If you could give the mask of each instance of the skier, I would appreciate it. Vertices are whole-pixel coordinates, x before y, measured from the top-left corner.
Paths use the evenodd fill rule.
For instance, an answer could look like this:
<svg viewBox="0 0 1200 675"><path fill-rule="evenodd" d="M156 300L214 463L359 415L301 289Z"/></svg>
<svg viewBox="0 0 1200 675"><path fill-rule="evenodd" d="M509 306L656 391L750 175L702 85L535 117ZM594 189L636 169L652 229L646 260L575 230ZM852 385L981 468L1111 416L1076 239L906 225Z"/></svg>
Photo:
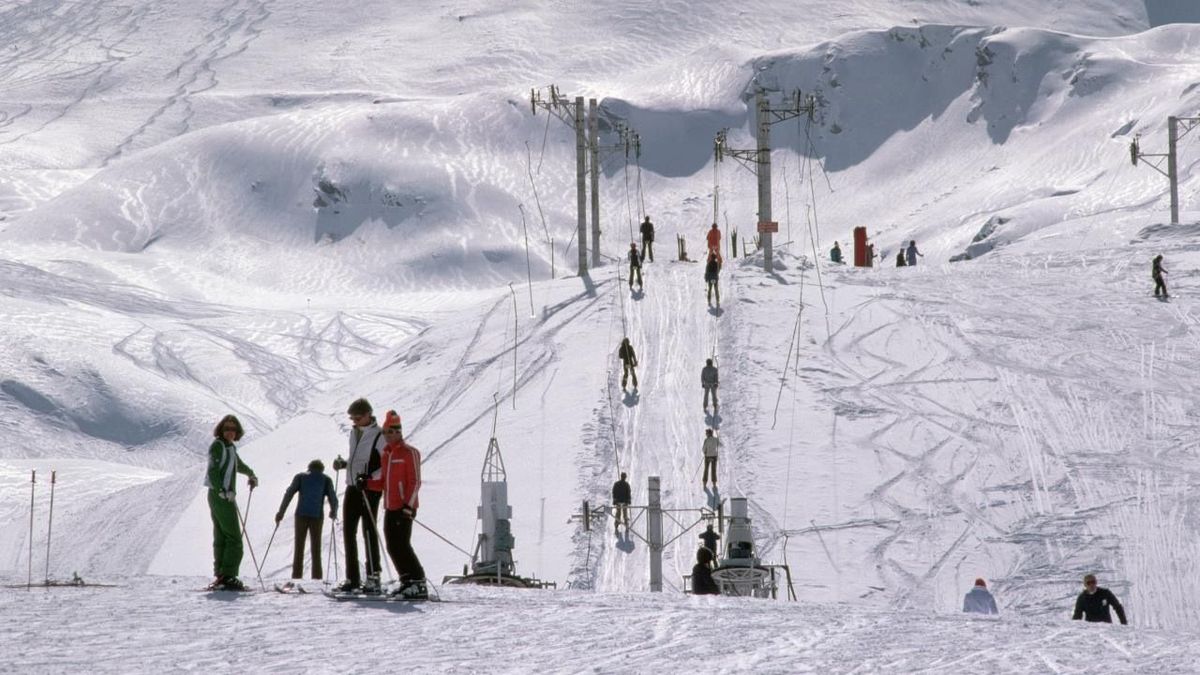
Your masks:
<svg viewBox="0 0 1200 675"><path fill-rule="evenodd" d="M613 484L612 489L612 498L614 509L614 529L618 534L621 523L625 525L628 532L629 527L629 506L631 503L631 488L627 480L627 473L620 473L620 479Z"/></svg>
<svg viewBox="0 0 1200 675"><path fill-rule="evenodd" d="M720 268L720 262L716 253L710 251L706 265L704 277L705 278L707 291L706 295L709 306L712 306L713 297L714 291L716 295L716 304L718 308L720 304L718 281Z"/></svg>
<svg viewBox="0 0 1200 675"><path fill-rule="evenodd" d="M713 436L713 429L709 428L706 431L706 437L703 443L703 455L704 459L703 472L703 485L707 487L711 468L711 481L716 488L717 480L717 467L718 451L722 444L719 438Z"/></svg>
<svg viewBox="0 0 1200 675"><path fill-rule="evenodd" d="M713 364L713 359L709 358L706 363L701 372L701 382L704 393L704 410L707 411L709 404L709 398L711 393L712 402L715 410L719 408L717 397L717 390L719 383L718 370Z"/></svg>
<svg viewBox="0 0 1200 675"><path fill-rule="evenodd" d="M215 579L208 587L213 590L225 590L244 591L247 587L238 578L240 565L243 555L242 531L240 525L240 515L236 502L236 490L235 473L241 473L248 476L248 484L251 491L258 485L258 480L254 473L238 456L236 444L244 435L244 429L235 415L225 415L213 430L214 441L209 448L205 485L208 489L207 497L214 532L213 549Z"/></svg>
<svg viewBox="0 0 1200 675"><path fill-rule="evenodd" d="M1084 619L1088 622L1099 622L1112 623L1110 607L1115 610L1121 624L1126 626L1127 622L1123 607L1116 597L1109 589L1097 586L1097 580L1095 574L1087 574L1084 578L1084 590L1078 595L1073 614L1073 620Z"/></svg>
<svg viewBox="0 0 1200 675"><path fill-rule="evenodd" d="M383 431L386 441L381 457L383 498L385 513L383 526L388 553L399 575L399 585L391 596L407 599L428 599L425 572L411 545L412 530L419 504L419 493L421 486L421 456L419 451L404 441L400 416L392 409L385 414Z"/></svg>
<svg viewBox="0 0 1200 675"><path fill-rule="evenodd" d="M632 291L635 276L636 274L639 291L643 286L641 270L641 256L638 251L636 243L631 242L629 257L630 266L629 275L629 287Z"/></svg>
<svg viewBox="0 0 1200 675"><path fill-rule="evenodd" d="M1155 257L1152 262L1152 278L1155 283L1154 296L1159 297L1161 291L1163 299L1169 297L1162 274L1168 273L1162 266L1162 260L1163 256L1160 254Z"/></svg>
<svg viewBox="0 0 1200 675"><path fill-rule="evenodd" d="M381 463L379 450L382 434L369 403L364 397L351 402L347 413L354 425L349 434L349 461L338 457L333 464L335 470L347 469L353 480L348 482L343 498L343 540L346 556L347 579L335 589L342 592L351 592L360 589L364 592L377 593L381 591L379 576L381 560L378 533L376 527L378 507L381 496L378 480ZM359 573L357 535L360 523L366 548L365 583Z"/></svg>
<svg viewBox="0 0 1200 675"><path fill-rule="evenodd" d="M704 547L710 551L715 558L718 550L717 543L721 536L713 530L713 524L709 524L704 532L699 535L699 538L704 542Z"/></svg>
<svg viewBox="0 0 1200 675"><path fill-rule="evenodd" d="M965 594L963 605L963 613L998 614L998 610L993 595L986 589L986 582L981 578L977 578L973 588Z"/></svg>
<svg viewBox="0 0 1200 675"><path fill-rule="evenodd" d="M902 247L898 252L896 258L896 267L906 267L905 256L905 252Z"/></svg>
<svg viewBox="0 0 1200 675"><path fill-rule="evenodd" d="M697 552L697 561L693 568L691 577L692 589L692 595L720 595L720 590L712 576L711 566L713 561L713 554L709 549L701 547Z"/></svg>
<svg viewBox="0 0 1200 675"><path fill-rule="evenodd" d="M646 215L640 228L642 243L642 262L647 256L653 263L653 246L655 230L653 225L648 215Z"/></svg>
<svg viewBox="0 0 1200 675"><path fill-rule="evenodd" d="M915 240L910 240L910 244L907 248L907 258L906 262L907 266L916 266L917 262L917 257L919 256L923 257L923 254L918 251Z"/></svg>
<svg viewBox="0 0 1200 675"><path fill-rule="evenodd" d="M636 369L638 362L636 355L627 337L625 337L622 342L618 351L618 355L623 364L622 389L626 388L629 376L632 376L633 386L635 390L639 387L636 373Z"/></svg>
<svg viewBox="0 0 1200 675"><path fill-rule="evenodd" d="M720 247L721 239L721 233L716 222L714 222L706 235L707 249L710 253L715 253L719 261L721 261Z"/></svg>
<svg viewBox="0 0 1200 675"><path fill-rule="evenodd" d="M866 257L866 265L864 266L870 267L874 266L875 255L874 244L872 243L867 244Z"/></svg>
<svg viewBox="0 0 1200 675"><path fill-rule="evenodd" d="M280 524L294 495L300 495L294 518L294 551L291 578L299 579L303 578L303 564L306 536L310 541L312 560L312 579L319 580L323 578L321 554L321 539L323 524L322 499L329 501L329 519L337 520L337 495L332 479L324 473L324 464L317 458L308 463L307 472L296 474L285 494L275 518L276 526Z"/></svg>
<svg viewBox="0 0 1200 675"><path fill-rule="evenodd" d="M839 264L843 264L843 255L839 244L836 240L830 252L830 257L832 263Z"/></svg>

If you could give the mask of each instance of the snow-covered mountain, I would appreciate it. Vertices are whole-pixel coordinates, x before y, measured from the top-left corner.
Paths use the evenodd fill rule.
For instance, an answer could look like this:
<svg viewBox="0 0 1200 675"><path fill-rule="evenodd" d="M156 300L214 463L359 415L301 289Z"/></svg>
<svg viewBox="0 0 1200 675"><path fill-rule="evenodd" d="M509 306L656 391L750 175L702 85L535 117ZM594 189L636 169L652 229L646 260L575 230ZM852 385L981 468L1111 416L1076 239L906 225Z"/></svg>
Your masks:
<svg viewBox="0 0 1200 675"><path fill-rule="evenodd" d="M609 3L603 7L525 3L359 3L336 10L315 1L136 2L108 8L28 1L0 9L0 332L7 348L0 357L0 572L17 581L46 564L49 470L57 471L49 575L196 580L211 573L211 525L201 485L205 450L217 419L232 411L247 425L243 456L261 478L246 527L270 577L287 577L293 533L271 518L293 473L346 451L346 405L359 395L403 415L407 437L424 453L421 521L449 543L419 528L414 542L432 579L460 571L474 543L480 467L493 425L507 464L518 570L559 584L532 605L607 632L612 610L694 626L698 640L719 637L700 620L744 615L763 646L716 665L732 670L963 668L947 639L916 657L931 631L961 636L960 599L976 576L986 577L1002 603L1002 622L971 622L992 639L1022 644L975 661L968 670L1069 668L1075 638L1131 669L1185 670L1194 651L1179 631L1195 623L1194 416L1194 225L1166 226L1166 179L1129 161L1129 142L1165 153L1167 115L1194 115L1200 104L1200 27L1187 2L863 1L844 3ZM708 425L724 438L720 497L747 496L761 555L790 565L800 605L648 598L647 550L572 520L583 501L604 505L617 472L630 473L635 504L645 504L647 476L661 476L668 521L665 590L679 591L695 557L697 509L713 499L699 487L700 442ZM529 102L530 89L549 86L602 101L604 145L616 146L622 125L639 132L641 156L611 150L601 164L602 266L576 277L574 133ZM820 102L816 114L772 128L777 269L768 275L753 244L755 177L732 160L713 166L713 135L728 128L730 146L753 148L750 109L758 88L779 101L797 89ZM626 660L540 660L555 652L543 640L493 669L641 670L675 665L689 646L646 625L644 641L661 646ZM1090 570L1124 600L1137 630L1103 635L1064 623L1082 574ZM739 232L739 256L727 242L720 312L705 305L701 266L673 260L677 235L696 258L714 214L725 232ZM644 294L630 293L621 260L644 213L658 224L656 262L646 264ZM864 225L885 264L870 271L829 266L825 250ZM776 647L879 638L891 646L840 661L832 646L772 661ZM698 370L710 356L722 369L720 417L702 412ZM3 633L33 645L18 669L49 668L53 629ZM628 335L642 359L638 394L621 391L616 345ZM1183 211L1197 212L1192 137L1179 144ZM1166 254L1172 303L1149 301L1149 258ZM500 592L461 597L500 616L525 599ZM206 605L162 596L155 605L199 626ZM898 246L915 238L925 256L915 269L891 268ZM458 651L454 662L428 656L430 668L492 670ZM464 609L426 624L429 638L469 616ZM82 595L88 606L126 612L99 590ZM294 598L253 597L257 613ZM799 642L766 639L772 623Z"/></svg>

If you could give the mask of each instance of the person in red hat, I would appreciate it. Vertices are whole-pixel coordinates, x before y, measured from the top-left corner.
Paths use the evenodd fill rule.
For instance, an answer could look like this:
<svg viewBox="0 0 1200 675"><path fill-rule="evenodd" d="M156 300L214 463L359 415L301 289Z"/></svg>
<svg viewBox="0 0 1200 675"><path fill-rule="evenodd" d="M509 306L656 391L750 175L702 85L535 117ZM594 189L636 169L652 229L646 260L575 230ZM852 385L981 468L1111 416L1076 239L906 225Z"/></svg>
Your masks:
<svg viewBox="0 0 1200 675"><path fill-rule="evenodd" d="M386 443L382 452L381 465L385 515L383 528L388 553L393 562L400 580L400 585L391 595L407 599L426 599L428 595L424 570L411 545L412 528L419 505L419 492L421 485L420 452L404 441L400 416L392 409L385 416L383 431Z"/></svg>
<svg viewBox="0 0 1200 675"><path fill-rule="evenodd" d="M970 613L993 614L998 614L998 610L994 598L991 593L987 590L986 583L983 578L976 578L974 587L965 595L963 605L963 612Z"/></svg>

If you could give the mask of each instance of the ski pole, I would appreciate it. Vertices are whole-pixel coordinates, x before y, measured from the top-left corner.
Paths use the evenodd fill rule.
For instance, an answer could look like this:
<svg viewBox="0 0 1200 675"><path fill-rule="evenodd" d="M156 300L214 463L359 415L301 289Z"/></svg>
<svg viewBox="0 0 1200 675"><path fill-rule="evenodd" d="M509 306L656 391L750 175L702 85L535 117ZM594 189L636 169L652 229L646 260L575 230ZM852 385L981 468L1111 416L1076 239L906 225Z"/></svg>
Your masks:
<svg viewBox="0 0 1200 675"><path fill-rule="evenodd" d="M33 537L34 515L34 496L36 481L36 470L31 470L31 491L30 514L30 520L28 554L28 567L27 590L32 588L32 557Z"/></svg>
<svg viewBox="0 0 1200 675"><path fill-rule="evenodd" d="M329 569L329 557L332 556L333 570L335 579L339 578L337 550L336 547L336 537L337 523L336 519L331 519L330 528L330 535L329 552L327 552L326 568ZM340 469L335 469L335 497L341 485L340 480Z"/></svg>
<svg viewBox="0 0 1200 675"><path fill-rule="evenodd" d="M377 545L381 544L381 536L374 516L371 511L365 489L360 489L359 491L367 517L375 534ZM380 559L389 576L389 584L395 580L392 574L391 567L381 546ZM366 552L368 560L370 560L370 548L368 544L368 549Z"/></svg>
<svg viewBox="0 0 1200 675"><path fill-rule="evenodd" d="M264 557L261 565L265 567L265 563L269 554L269 552L278 529L280 523L277 522L268 543L268 545L264 553ZM258 567L258 574L261 579L261 571L262 567Z"/></svg>
<svg viewBox="0 0 1200 675"><path fill-rule="evenodd" d="M49 569L50 565L51 536L52 530L54 495L56 479L56 471L52 470L51 481L49 511L47 542L46 564L45 579L46 586L50 585Z"/></svg>
<svg viewBox="0 0 1200 675"><path fill-rule="evenodd" d="M242 526L242 534L257 571L258 565L246 527L246 519L238 506L235 497L234 502L235 509ZM247 508L245 514L248 516L251 500L253 492L253 488L251 488L247 498ZM257 577L260 582L260 586L265 592L265 584L262 579L261 574L257 574Z"/></svg>

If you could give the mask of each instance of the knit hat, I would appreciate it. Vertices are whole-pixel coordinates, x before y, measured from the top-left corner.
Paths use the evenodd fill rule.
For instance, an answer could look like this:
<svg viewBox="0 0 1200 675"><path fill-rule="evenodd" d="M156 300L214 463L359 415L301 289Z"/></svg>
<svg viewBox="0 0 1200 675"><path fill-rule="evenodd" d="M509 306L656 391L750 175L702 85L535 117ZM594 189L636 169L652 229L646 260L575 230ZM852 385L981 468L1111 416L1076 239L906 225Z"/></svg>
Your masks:
<svg viewBox="0 0 1200 675"><path fill-rule="evenodd" d="M983 587L986 588L986 583L984 579L982 578L976 578L975 582L975 586L979 587Z"/></svg>
<svg viewBox="0 0 1200 675"><path fill-rule="evenodd" d="M400 415L393 410L389 410L386 414L383 426L384 429L395 428L400 428L402 427Z"/></svg>

